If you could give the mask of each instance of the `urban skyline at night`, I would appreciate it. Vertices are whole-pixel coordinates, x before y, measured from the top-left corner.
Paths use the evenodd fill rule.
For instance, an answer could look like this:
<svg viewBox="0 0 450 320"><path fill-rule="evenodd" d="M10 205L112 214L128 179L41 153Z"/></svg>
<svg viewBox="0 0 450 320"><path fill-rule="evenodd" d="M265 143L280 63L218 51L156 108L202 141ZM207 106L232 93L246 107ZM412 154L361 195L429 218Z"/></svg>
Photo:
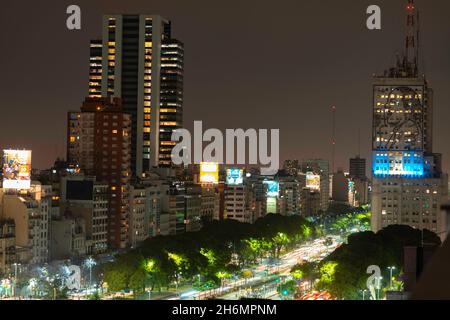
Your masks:
<svg viewBox="0 0 450 320"><path fill-rule="evenodd" d="M13 77L10 81L1 83L5 90L4 101L13 108L25 109L29 117L19 120L33 131L31 135L22 130L0 144L46 151L34 154L33 166L43 169L49 166L57 156L65 158L64 123L65 112L78 108L87 92L89 41L101 37L101 14L120 12L156 12L173 21L175 37L182 38L189 46L185 59L185 126L192 129L194 120L203 120L205 126L224 129L231 126L238 128L264 128L275 122L281 130L280 160L296 158L322 158L331 160L331 106L336 105L336 167L348 168L347 159L357 154L359 149L365 158L370 159L371 95L370 86L372 73L378 74L395 61L395 52L401 52L404 32L403 20L397 20L403 6L401 1L380 3L383 9L383 28L372 32L365 28L365 16L360 14L367 6L364 1L352 6L339 5L327 1L297 5L290 1L286 2L287 7L274 16L274 20L269 19L270 5L264 5L252 10L251 2L241 3L235 15L237 21L225 30L219 22L232 6L227 6L219 10L207 10L209 5L199 6L194 20L181 12L192 12L196 7L185 8L185 4L174 2L170 4L155 3L150 5L132 1L126 5L108 4L99 1L94 4L79 2L83 10L82 30L73 32L64 28L65 15L61 13L68 6L61 2L45 10L47 15L54 15L55 19L45 19L36 29L36 35L54 33L54 37L39 37L40 41L49 41L39 59L31 57L19 65L11 58L25 51L8 30L13 27L18 39L26 31L8 16L2 17L4 39L9 40L2 62L6 72ZM443 167L448 171L448 146L441 137L448 135L444 120L450 111L444 107L447 93L444 85L450 81L447 76L444 56L446 49L445 32L445 9L448 4L442 1L429 7L428 3L420 4L424 12L430 13L422 17L422 40L421 73L425 71L436 92L435 101L435 150L444 154ZM51 90L51 80L37 79L34 72L24 79L17 70L25 66L28 71L33 61L35 66L55 65L47 74L52 78L58 78L59 90ZM13 83L22 83L34 93L32 102L26 97L19 101ZM57 56L51 55L51 39L60 39L65 44ZM29 121L38 116L56 125L50 130ZM1 124L5 139L14 122L5 120ZM213 57L220 52L225 52L233 59L223 59L218 65ZM297 32L309 24L317 27L314 33ZM258 31L266 20L272 21L266 33ZM269 112L275 105L284 111L276 114ZM308 22L309 16L322 17L314 22ZM317 137L317 141L303 138L312 134ZM6 4L12 8L1 12L15 11L14 4ZM37 18L45 16L38 11L33 11ZM314 119L324 125L317 126L309 119ZM262 115L270 115L256 118L255 109ZM38 41L34 36L28 35L29 41ZM208 39L209 45L202 45L202 39ZM258 55L252 51L252 47L260 49ZM63 64L65 71L56 73ZM333 60L343 61L337 66ZM432 61L440 61L439 68ZM358 147L358 131L360 136L360 147ZM225 46L230 40L233 46ZM208 112L214 105L214 113ZM194 29L188 33L188 26ZM433 23L428 23L432 15ZM45 28L41 33L37 28ZM238 31L242 36L235 37Z"/></svg>
<svg viewBox="0 0 450 320"><path fill-rule="evenodd" d="M102 0L70 2L45 0L31 11L16 3L3 4L0 13L0 40L5 43L0 53L0 86L7 116L0 118L0 147L2 154L0 181L0 300L143 300L156 305L171 317L285 315L284 301L325 300L450 300L450 182L450 126L446 125L450 116L450 36L449 1L381 0L375 4L366 0L282 1L283 6L267 1L234 1L214 4L203 0L173 2L132 0L125 3ZM21 20L7 12L22 12ZM168 300L168 305L158 306L158 300ZM221 305L218 300L239 301Z"/></svg>

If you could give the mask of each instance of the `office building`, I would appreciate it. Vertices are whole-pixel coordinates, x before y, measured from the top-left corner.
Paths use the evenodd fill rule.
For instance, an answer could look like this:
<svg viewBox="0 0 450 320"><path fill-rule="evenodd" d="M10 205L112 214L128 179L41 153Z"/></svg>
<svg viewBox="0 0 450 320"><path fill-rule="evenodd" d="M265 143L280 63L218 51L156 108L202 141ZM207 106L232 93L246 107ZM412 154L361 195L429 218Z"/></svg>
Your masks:
<svg viewBox="0 0 450 320"><path fill-rule="evenodd" d="M172 131L183 126L183 89L184 47L182 43L171 36L171 22L157 15L104 15L102 29L102 39L91 41L90 50L89 97L119 97L123 102L123 110L131 115L131 170L134 176L140 176L151 168L160 166L164 167L171 166L171 151L175 143L171 141Z"/></svg>
<svg viewBox="0 0 450 320"><path fill-rule="evenodd" d="M333 183L332 192L332 200L338 202L344 203L348 203L349 201L349 180L348 178L345 174L342 169L338 169L338 170L333 176L332 185Z"/></svg>
<svg viewBox="0 0 450 320"><path fill-rule="evenodd" d="M219 216L220 202L220 198L219 189L217 185L202 185L201 204L201 216L203 221L209 221L218 220Z"/></svg>
<svg viewBox="0 0 450 320"><path fill-rule="evenodd" d="M312 216L317 215L320 213L321 209L321 196L320 192L307 188L303 188L301 192L300 209L301 215L304 216Z"/></svg>
<svg viewBox="0 0 450 320"><path fill-rule="evenodd" d="M356 156L355 158L351 158L349 162L349 175L351 178L364 179L366 178L366 159L362 158L359 157L361 156Z"/></svg>
<svg viewBox="0 0 450 320"><path fill-rule="evenodd" d="M292 176L296 177L299 169L299 161L297 160L285 160L283 167L283 168L286 172Z"/></svg>
<svg viewBox="0 0 450 320"><path fill-rule="evenodd" d="M375 76L373 86L373 145L372 172L373 178L372 201L372 231L377 231L391 224L406 224L419 229L428 229L440 235L445 237L445 216L440 212L440 207L448 194L448 176L441 171L441 155L433 153L433 91L430 87L426 78L419 74L419 48L418 44L419 28L417 9L411 1L407 7L407 31L405 52L401 58L397 59L396 65L388 70L381 76Z"/></svg>
<svg viewBox="0 0 450 320"><path fill-rule="evenodd" d="M301 163L301 173L306 174L306 187L315 193L318 193L320 196L320 211L325 212L328 210L329 206L331 189L330 176L329 163L327 160L315 159L307 160Z"/></svg>
<svg viewBox="0 0 450 320"><path fill-rule="evenodd" d="M297 178L297 175L292 175L288 172L278 171L277 178L279 185L278 209L278 213L284 216L296 215L300 214L300 202L302 187Z"/></svg>
<svg viewBox="0 0 450 320"><path fill-rule="evenodd" d="M146 188L143 186L134 185L136 186L132 186L129 193L130 197L129 206L130 204L130 217L129 215L130 226L129 230L130 234L130 244L132 248L136 247L145 240L149 237L149 228L148 224L149 222L146 197Z"/></svg>

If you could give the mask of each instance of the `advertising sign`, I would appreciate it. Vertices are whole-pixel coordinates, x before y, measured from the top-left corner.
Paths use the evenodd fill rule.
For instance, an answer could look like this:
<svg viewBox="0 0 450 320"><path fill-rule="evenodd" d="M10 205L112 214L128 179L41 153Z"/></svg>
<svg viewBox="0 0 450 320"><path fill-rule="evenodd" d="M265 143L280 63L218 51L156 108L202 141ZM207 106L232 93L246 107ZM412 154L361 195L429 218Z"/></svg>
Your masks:
<svg viewBox="0 0 450 320"><path fill-rule="evenodd" d="M4 150L3 173L3 188L8 189L29 189L31 184L31 150Z"/></svg>

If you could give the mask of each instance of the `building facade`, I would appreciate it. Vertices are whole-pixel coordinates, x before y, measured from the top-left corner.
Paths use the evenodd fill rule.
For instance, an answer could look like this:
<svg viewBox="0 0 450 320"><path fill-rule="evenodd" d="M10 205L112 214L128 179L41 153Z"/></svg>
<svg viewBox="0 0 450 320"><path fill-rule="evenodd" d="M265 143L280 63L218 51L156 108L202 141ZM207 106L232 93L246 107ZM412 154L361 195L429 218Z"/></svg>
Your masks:
<svg viewBox="0 0 450 320"><path fill-rule="evenodd" d="M16 259L16 251L15 228L15 223L13 219L6 219L4 220L0 220L0 273L5 274L12 271L13 264L17 262Z"/></svg>
<svg viewBox="0 0 450 320"><path fill-rule="evenodd" d="M89 93L90 97L117 97L122 99L124 111L130 114L132 123L131 140L131 168L133 175L140 176L151 168L171 166L171 151L175 143L171 141L172 131L183 126L183 89L184 47L181 42L171 37L171 22L157 15L104 15L103 20L102 40L92 40L90 46L90 58Z"/></svg>
<svg viewBox="0 0 450 320"><path fill-rule="evenodd" d="M71 231L73 224L78 225L83 224L82 228L85 236L85 242L86 248L83 250L87 254L99 254L104 253L108 250L109 237L108 239L110 198L110 188L109 184L101 182L97 182L95 177L89 176L79 175L64 176L61 181L60 215L54 219L62 222L54 225L55 229L59 225ZM77 252L82 252L82 249L73 250L73 254L77 255ZM76 236L75 231L71 235ZM64 214L67 212L71 214Z"/></svg>
<svg viewBox="0 0 450 320"><path fill-rule="evenodd" d="M329 207L331 190L329 163L327 160L317 159L310 159L302 162L301 167L301 173L306 174L306 188L308 188L315 193L319 193L320 197L320 211L325 212L327 211Z"/></svg>
<svg viewBox="0 0 450 320"><path fill-rule="evenodd" d="M68 112L67 157L69 163L75 166L88 176L95 176L98 182L106 183L109 187L108 218L108 242L111 247L124 248L129 245L129 187L131 179L131 116L123 111L120 99L102 98L86 98L79 112Z"/></svg>
<svg viewBox="0 0 450 320"><path fill-rule="evenodd" d="M430 87L425 77L419 74L418 61L419 56L418 39L419 32L418 11L413 5L408 5L407 10L407 32L405 54L398 60L396 65L388 70L381 76L375 76L373 86L373 143L372 174L373 178L372 201L372 230L377 231L391 224L406 224L419 229L426 228L442 236L445 232L445 217L440 211L440 207L448 194L448 178L441 168L441 155L433 153L433 91Z"/></svg>
<svg viewBox="0 0 450 320"><path fill-rule="evenodd" d="M349 176L352 178L365 179L366 177L366 159L362 158L359 157L361 156L356 156L355 158L351 158L349 162Z"/></svg>
<svg viewBox="0 0 450 320"><path fill-rule="evenodd" d="M15 225L15 238L16 252L21 251L22 255L16 257L18 263L40 264L48 261L49 257L49 230L52 204L51 186L45 186L36 181L32 181L30 190L6 190L2 195L2 214L0 218L6 220L13 220Z"/></svg>

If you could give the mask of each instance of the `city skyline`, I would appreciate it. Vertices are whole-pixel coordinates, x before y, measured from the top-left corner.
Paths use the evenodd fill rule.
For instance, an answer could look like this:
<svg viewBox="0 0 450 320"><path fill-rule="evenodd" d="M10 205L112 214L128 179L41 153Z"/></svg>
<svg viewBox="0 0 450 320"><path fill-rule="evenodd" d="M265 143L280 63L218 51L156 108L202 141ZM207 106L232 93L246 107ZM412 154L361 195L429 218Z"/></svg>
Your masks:
<svg viewBox="0 0 450 320"><path fill-rule="evenodd" d="M171 315L205 315L208 308L185 308L182 303L192 300L415 300L421 297L449 299L446 262L450 238L449 134L450 67L447 29L450 24L445 14L450 4L425 5L425 0L408 0L371 2L285 0L281 3L256 2L212 4L203 0L148 3L140 0L123 3L81 0L76 4L46 0L42 6L28 11L16 4L5 4L0 12L0 39L5 42L0 57L0 67L6 75L0 81L7 113L0 121L0 148L3 152L0 198L0 300L176 300L181 304L171 310ZM250 306L224 306L220 315L259 315L274 311L255 303ZM22 11L20 22L12 13Z"/></svg>
<svg viewBox="0 0 450 320"><path fill-rule="evenodd" d="M2 119L0 144L5 148L15 146L43 151L33 153L33 166L39 168L49 167L56 157L65 155L65 112L78 109L87 93L89 41L101 36L101 15L111 13L140 13L159 14L172 21L174 36L186 43L185 68L185 127L189 129L195 120L203 120L207 127L226 128L280 128L280 150L281 162L286 159L324 158L331 161L331 105L337 105L336 167L348 168L348 159L361 151L361 156L370 159L371 104L371 85L373 73L381 74L383 70L391 66L395 57L395 48L401 49L405 29L402 15L403 1L393 4L383 0L379 4L382 10L382 31L370 31L365 28L365 2L349 7L326 1L298 5L296 14L278 10L271 20L268 5L252 6L251 2L241 4L235 12L236 24L223 24L232 7L228 5L222 10L213 9L200 0L188 8L182 3L148 5L141 1L133 1L124 5L110 5L101 1L91 4L84 1L78 3L82 11L82 31L68 31L65 27L65 2L51 6L48 0L41 8L23 13L25 18L42 16L40 10L47 10L46 20L33 29L29 41L18 42L9 35L13 30L19 39L24 32L31 33L3 13L17 10L17 5L6 4L7 10L2 11L2 36L10 44L4 52L3 67L10 78L1 80L0 85L5 89L4 102L12 108L19 108L30 116L16 120ZM435 90L435 151L443 153L444 171L449 169L449 147L445 142L446 131L445 120L449 110L444 105L448 95L445 86L450 80L446 73L450 66L446 60L439 59L449 50L444 40L437 46L429 46L439 37L444 38L444 11L448 4L442 1L431 6L420 0L419 5L423 14L421 36L424 60L421 70ZM20 59L5 63L10 58L25 54L24 44L32 45L38 42L44 45L39 60L28 53L24 62ZM60 53L55 56L49 45L56 39L68 45L58 47ZM301 32L302 24L313 23L317 30L313 33ZM32 61L37 70L24 79L20 70L29 70ZM314 22L303 12L320 13L322 18ZM14 95L23 86L29 87L30 96ZM19 120L26 129L11 134ZM289 12L297 7L292 1L284 1ZM51 86L56 73L58 77L58 92ZM198 14L195 19L183 14L184 10ZM43 72L52 63L63 67ZM268 32L263 31L264 21L271 21ZM336 36L343 32L349 32L344 39ZM218 63L216 58L221 53L225 58ZM39 116L42 120L37 124L31 120ZM273 107L284 112L270 113ZM199 28L208 22L208 30ZM358 131L362 147L358 148ZM335 59L341 60L343 64L335 64ZM287 47L283 54L278 48ZM52 126L41 126L48 121ZM433 24L427 23L432 17Z"/></svg>

